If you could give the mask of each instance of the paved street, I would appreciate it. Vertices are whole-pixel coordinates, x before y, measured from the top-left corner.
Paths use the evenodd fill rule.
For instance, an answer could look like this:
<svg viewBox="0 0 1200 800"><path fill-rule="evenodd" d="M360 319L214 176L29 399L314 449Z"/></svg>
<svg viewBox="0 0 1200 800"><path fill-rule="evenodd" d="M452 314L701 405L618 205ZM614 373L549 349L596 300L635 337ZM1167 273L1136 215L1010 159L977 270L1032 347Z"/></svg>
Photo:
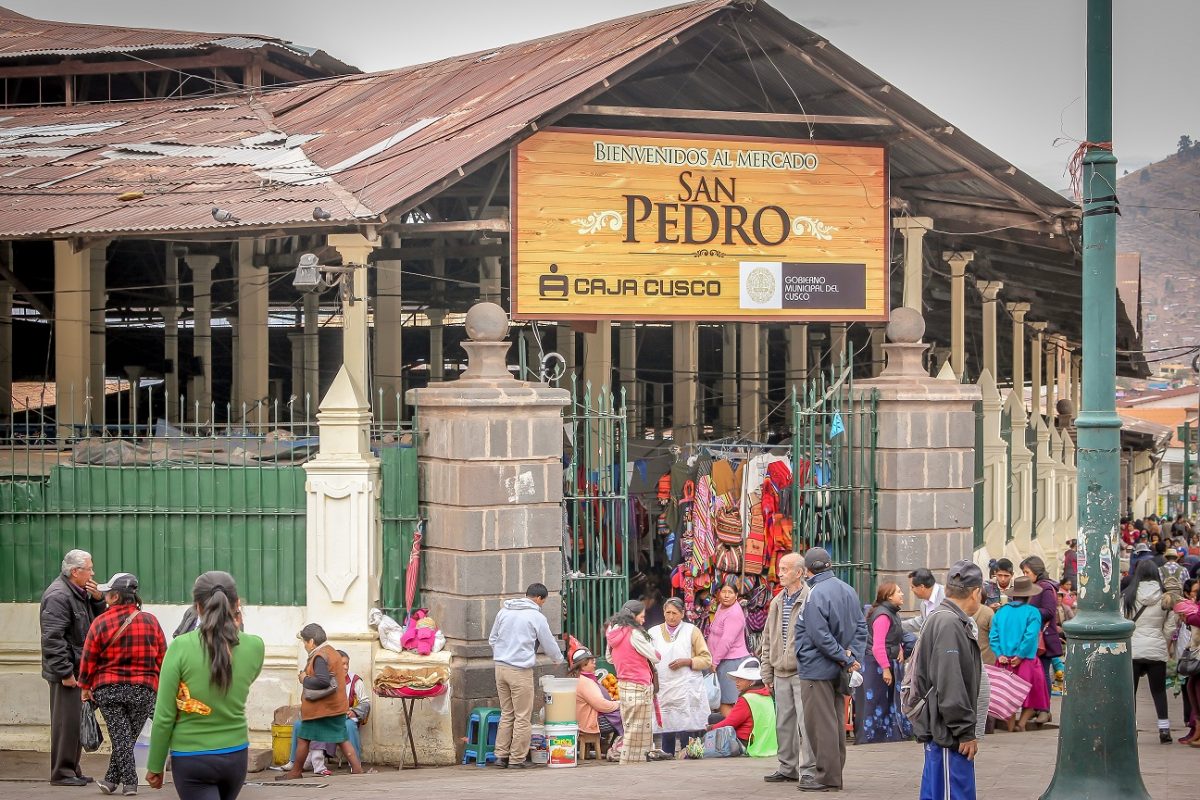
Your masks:
<svg viewBox="0 0 1200 800"><path fill-rule="evenodd" d="M797 797L794 787L763 784L760 777L773 769L774 762L742 759L672 762L623 767L591 762L582 768L561 770L542 769L504 772L470 766L398 771L386 769L379 774L359 777L338 774L331 778L281 785L273 784L274 772L256 774L240 797L250 800L352 800L375 796L412 797L418 792L431 799L485 797L489 800L528 800L532 797L608 798L651 798L655 800L682 800L700 795L734 799L751 790L759 797ZM1047 785L1052 773L1058 730L1020 734L999 733L986 738L977 763L979 797L1002 797L1006 800L1033 800ZM916 797L923 754L915 743L849 747L845 790L840 797L868 800ZM1179 796L1185 780L1193 781L1200 772L1200 752L1176 744L1160 745L1153 727L1153 712L1146 696L1139 704L1139 740L1142 770L1149 792L1158 799ZM70 789L51 787L43 781L45 754L4 753L5 777L20 776L23 780L0 780L0 798L47 800L100 796L96 788ZM84 764L89 775L102 775L106 758L88 756ZM143 787L141 794L166 800L175 797L169 786L162 795ZM1178 717L1179 703L1173 698L1171 710Z"/></svg>

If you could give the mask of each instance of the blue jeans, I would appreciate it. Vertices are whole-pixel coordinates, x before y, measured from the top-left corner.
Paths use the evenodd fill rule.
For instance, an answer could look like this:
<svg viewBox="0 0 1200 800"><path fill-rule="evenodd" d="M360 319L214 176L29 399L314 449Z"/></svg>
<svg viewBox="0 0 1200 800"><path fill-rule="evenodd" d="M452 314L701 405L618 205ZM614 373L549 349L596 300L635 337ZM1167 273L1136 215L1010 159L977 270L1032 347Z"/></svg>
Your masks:
<svg viewBox="0 0 1200 800"><path fill-rule="evenodd" d="M976 800L976 785L974 764L954 748L944 748L933 742L925 742L924 746L925 758L920 790L920 800Z"/></svg>
<svg viewBox="0 0 1200 800"><path fill-rule="evenodd" d="M357 720L353 719L347 718L346 723L346 728L347 738L353 747L360 761L362 760L361 732ZM289 760L294 761L297 747L299 724L294 723L292 733L291 748Z"/></svg>

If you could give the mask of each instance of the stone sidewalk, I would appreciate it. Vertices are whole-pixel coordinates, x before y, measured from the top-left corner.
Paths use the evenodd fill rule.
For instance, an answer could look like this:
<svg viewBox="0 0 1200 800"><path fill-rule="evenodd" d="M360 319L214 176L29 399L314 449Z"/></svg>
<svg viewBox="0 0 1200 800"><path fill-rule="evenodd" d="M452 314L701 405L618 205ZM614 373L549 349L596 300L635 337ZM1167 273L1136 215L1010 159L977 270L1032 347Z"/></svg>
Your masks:
<svg viewBox="0 0 1200 800"><path fill-rule="evenodd" d="M363 776L339 774L327 779L312 779L286 784L273 783L274 772L254 774L240 797L249 800L352 800L380 796L442 798L486 798L490 800L530 800L535 797L563 797L579 800L643 797L655 800L682 800L696 797L739 798L751 791L755 797L798 797L793 785L766 785L760 778L774 768L774 763L742 758L658 763L623 767L592 762L575 769L482 770L472 766L405 770L383 769L379 774ZM1048 784L1053 771L1058 731L1051 729L1023 734L999 733L984 739L977 762L978 796L1020 800L1035 800ZM920 747L914 743L848 747L845 790L837 796L852 800L882 800L917 797L922 759ZM1200 750L1158 743L1148 696L1139 702L1139 749L1144 780L1152 796L1163 799L1195 791L1195 776L1200 774ZM94 786L78 789L50 787L43 779L46 755L28 752L4 753L0 798L24 798L28 800L68 800L101 796ZM89 756L84 760L88 775L102 775L107 758ZM165 800L176 797L169 784L161 794L142 786L140 795ZM1172 698L1172 713L1179 715L1178 701Z"/></svg>

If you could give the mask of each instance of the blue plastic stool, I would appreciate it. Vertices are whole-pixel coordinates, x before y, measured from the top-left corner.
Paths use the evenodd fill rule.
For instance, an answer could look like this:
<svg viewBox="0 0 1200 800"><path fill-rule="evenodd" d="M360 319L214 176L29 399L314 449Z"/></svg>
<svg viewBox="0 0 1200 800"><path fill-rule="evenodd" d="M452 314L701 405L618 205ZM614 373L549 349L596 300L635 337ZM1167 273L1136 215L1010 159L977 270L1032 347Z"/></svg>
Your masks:
<svg viewBox="0 0 1200 800"><path fill-rule="evenodd" d="M466 734L466 742L462 764L467 764L473 761L481 768L496 760L494 749L501 709L492 707L475 707L468 718L468 726Z"/></svg>

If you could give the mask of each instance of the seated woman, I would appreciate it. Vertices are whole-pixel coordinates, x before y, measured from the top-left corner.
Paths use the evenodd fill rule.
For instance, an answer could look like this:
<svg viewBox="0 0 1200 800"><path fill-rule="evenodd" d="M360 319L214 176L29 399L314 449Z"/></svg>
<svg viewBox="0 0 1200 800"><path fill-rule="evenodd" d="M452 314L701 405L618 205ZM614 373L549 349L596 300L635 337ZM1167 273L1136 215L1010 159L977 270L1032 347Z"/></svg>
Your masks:
<svg viewBox="0 0 1200 800"><path fill-rule="evenodd" d="M584 647L580 647L569 654L569 676L577 678L576 699L576 718L580 734L599 734L610 730L622 736L619 701L613 700L607 689L600 683L596 673L596 657Z"/></svg>
<svg viewBox="0 0 1200 800"><path fill-rule="evenodd" d="M752 657L743 660L737 668L728 674L736 686L739 696L728 715L723 718L715 714L710 719L709 731L724 727L734 728L737 737L749 756L766 758L777 756L776 717L773 698L762 680L759 660Z"/></svg>

